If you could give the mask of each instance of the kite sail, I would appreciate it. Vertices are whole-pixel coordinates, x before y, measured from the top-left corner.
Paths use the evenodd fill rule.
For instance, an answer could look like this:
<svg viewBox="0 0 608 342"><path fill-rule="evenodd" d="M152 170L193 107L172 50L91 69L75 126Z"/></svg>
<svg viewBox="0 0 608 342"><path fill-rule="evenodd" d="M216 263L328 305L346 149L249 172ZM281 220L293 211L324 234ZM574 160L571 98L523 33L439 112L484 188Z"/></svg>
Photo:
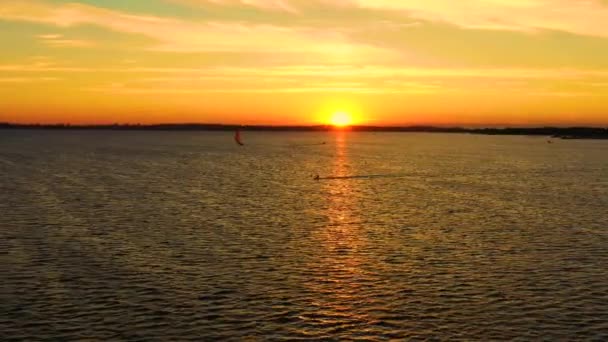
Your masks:
<svg viewBox="0 0 608 342"><path fill-rule="evenodd" d="M236 130L235 133L235 134L234 138L237 144L241 146L245 145L244 144L241 139L240 130Z"/></svg>

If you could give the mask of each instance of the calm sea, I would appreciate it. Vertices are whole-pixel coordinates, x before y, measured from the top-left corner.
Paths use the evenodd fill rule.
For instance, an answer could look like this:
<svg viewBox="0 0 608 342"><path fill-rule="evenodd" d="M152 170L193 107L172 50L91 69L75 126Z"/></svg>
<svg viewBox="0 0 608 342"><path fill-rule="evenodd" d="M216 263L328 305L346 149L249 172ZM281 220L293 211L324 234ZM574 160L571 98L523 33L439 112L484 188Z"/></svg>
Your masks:
<svg viewBox="0 0 608 342"><path fill-rule="evenodd" d="M243 132L244 147L236 146L230 132L0 131L0 340L81 339L167 341L198 340L356 339L361 340L414 339L484 340L608 340L608 141L558 140L549 145L545 138L442 134L370 133L283 133Z"/></svg>

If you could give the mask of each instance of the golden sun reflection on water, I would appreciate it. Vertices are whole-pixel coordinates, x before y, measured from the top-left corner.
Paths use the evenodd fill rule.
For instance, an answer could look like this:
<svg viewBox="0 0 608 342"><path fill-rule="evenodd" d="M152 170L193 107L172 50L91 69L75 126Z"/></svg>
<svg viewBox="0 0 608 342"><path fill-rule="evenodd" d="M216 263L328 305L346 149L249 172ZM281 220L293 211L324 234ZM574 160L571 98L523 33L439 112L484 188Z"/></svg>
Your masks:
<svg viewBox="0 0 608 342"><path fill-rule="evenodd" d="M322 183L322 189L326 197L327 204L325 208L326 224L313 232L312 238L318 247L318 253L313 259L314 265L310 265L310 269L315 269L314 276L306 285L315 295L315 301L318 317L331 317L327 324L339 326L346 329L351 326L371 323L373 320L362 307L374 306L375 300L367 294L365 289L379 280L369 271L371 261L367 256L369 247L359 208L361 200L357 182L347 179L337 178ZM338 131L335 137L335 149L331 177L346 177L354 174L348 153L348 132Z"/></svg>

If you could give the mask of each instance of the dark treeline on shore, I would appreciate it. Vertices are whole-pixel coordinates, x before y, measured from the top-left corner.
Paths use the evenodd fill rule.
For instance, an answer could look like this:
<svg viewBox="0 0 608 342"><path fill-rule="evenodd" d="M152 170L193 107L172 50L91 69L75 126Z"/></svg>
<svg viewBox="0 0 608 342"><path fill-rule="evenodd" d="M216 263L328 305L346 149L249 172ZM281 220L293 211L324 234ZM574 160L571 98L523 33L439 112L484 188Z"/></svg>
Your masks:
<svg viewBox="0 0 608 342"><path fill-rule="evenodd" d="M494 135L523 135L546 136L565 139L608 139L608 128L584 127L546 127L526 128L522 127L516 128L476 128L421 126L352 126L347 130L366 132L417 132L440 133L464 133ZM304 126L243 125L205 124L154 124L150 125L130 124L86 125L56 124L22 124L0 123L0 129L34 129L57 130L119 130L130 131L134 130L145 131L233 131L237 129L247 131L326 131L335 130L333 126L326 125Z"/></svg>

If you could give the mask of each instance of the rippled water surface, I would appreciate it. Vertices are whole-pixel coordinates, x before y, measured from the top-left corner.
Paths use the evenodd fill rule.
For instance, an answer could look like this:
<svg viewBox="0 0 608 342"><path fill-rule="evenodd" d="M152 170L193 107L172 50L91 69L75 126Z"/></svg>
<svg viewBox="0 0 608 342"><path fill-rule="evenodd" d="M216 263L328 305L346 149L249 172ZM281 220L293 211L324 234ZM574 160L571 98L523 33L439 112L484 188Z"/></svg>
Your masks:
<svg viewBox="0 0 608 342"><path fill-rule="evenodd" d="M480 340L531 339L608 340L608 141L557 141L548 145L545 138L429 134L349 133L243 133L246 147L235 145L231 133L191 132L1 131L0 140L0 340L39 339L217 340L334 339L382 340L406 338Z"/></svg>

